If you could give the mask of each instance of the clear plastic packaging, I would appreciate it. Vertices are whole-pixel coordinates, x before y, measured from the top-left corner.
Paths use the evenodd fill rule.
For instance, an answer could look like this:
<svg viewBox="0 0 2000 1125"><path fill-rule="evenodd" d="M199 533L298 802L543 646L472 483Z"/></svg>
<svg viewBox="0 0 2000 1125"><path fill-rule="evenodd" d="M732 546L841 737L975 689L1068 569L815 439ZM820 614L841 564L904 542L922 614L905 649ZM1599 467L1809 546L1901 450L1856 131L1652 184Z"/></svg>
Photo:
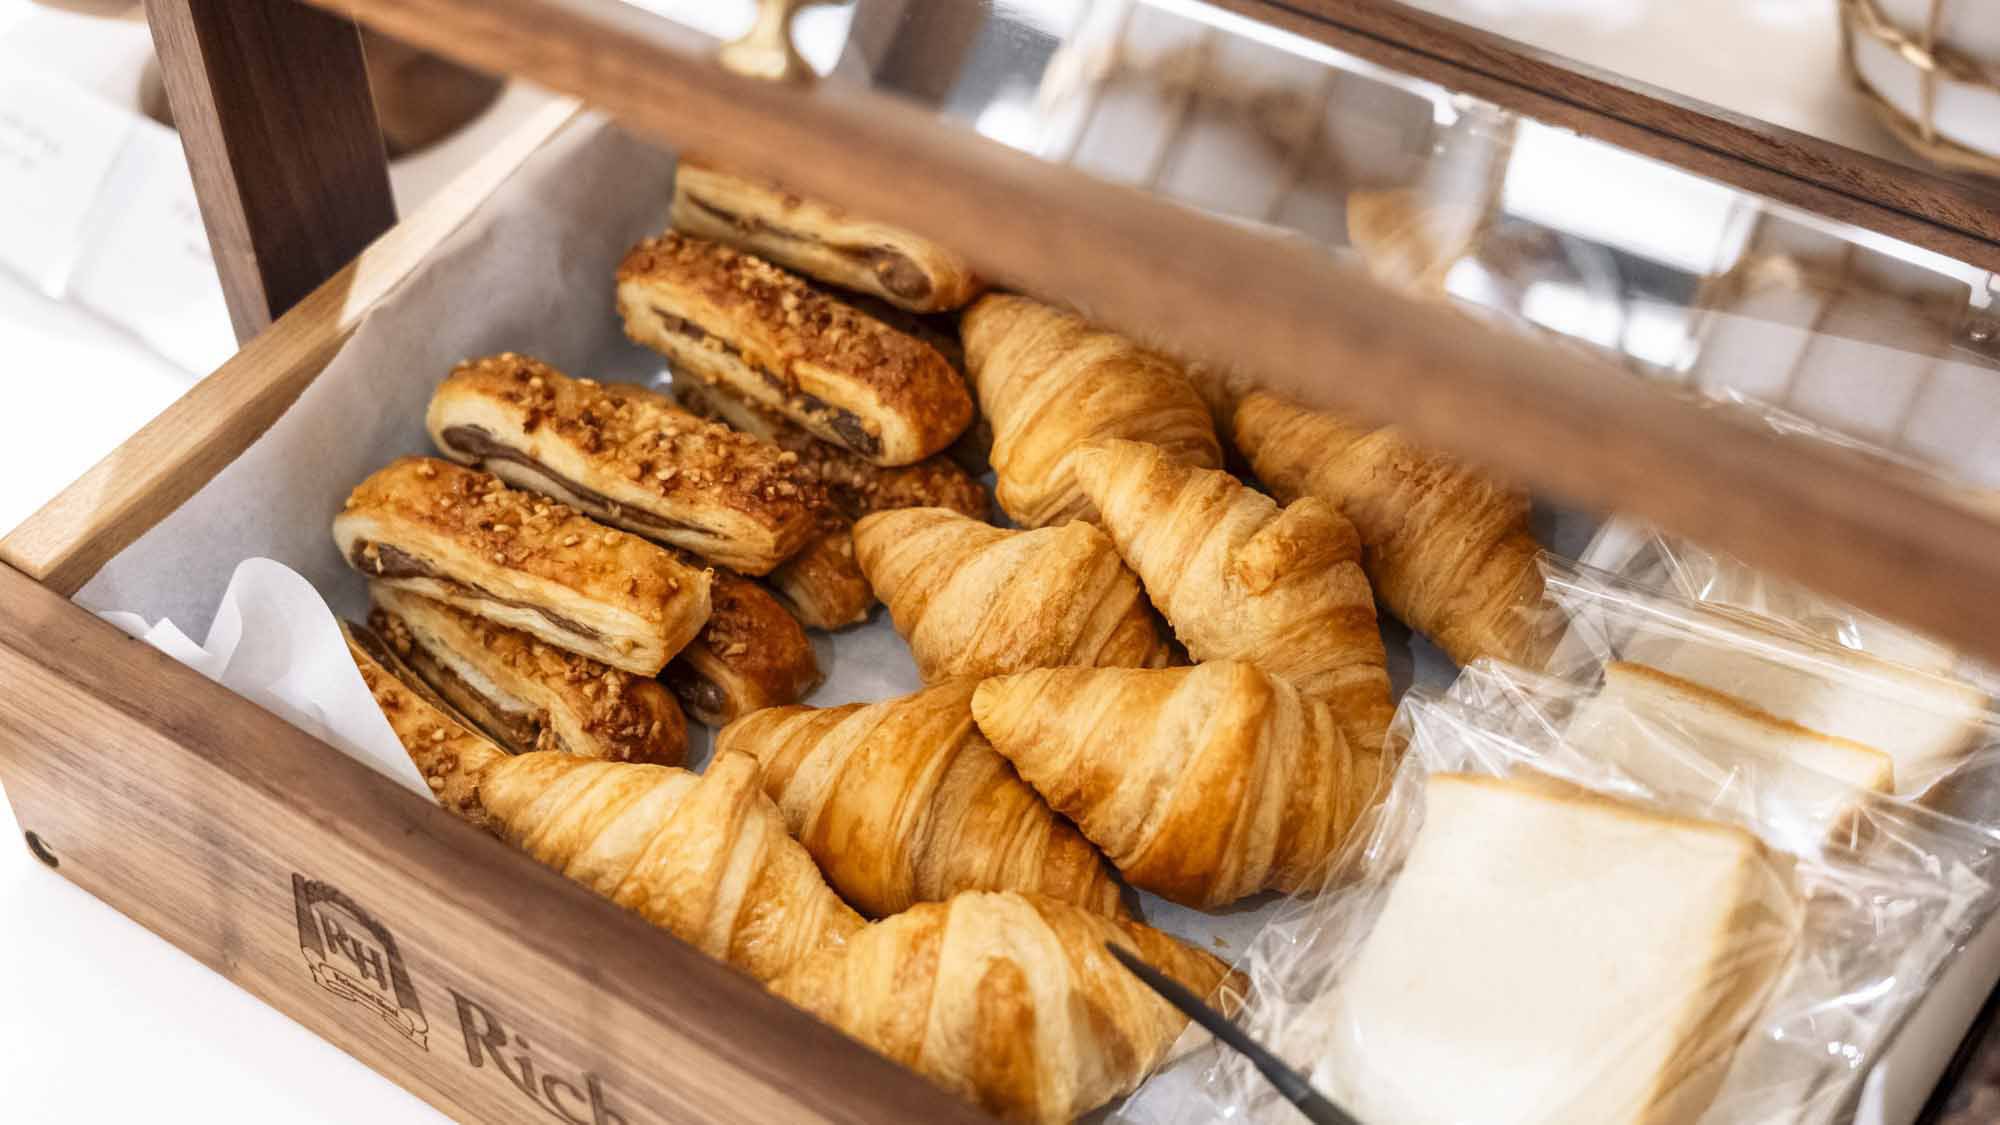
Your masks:
<svg viewBox="0 0 2000 1125"><path fill-rule="evenodd" d="M1789 580L1762 572L1737 558L1629 520L1613 518L1604 522L1578 558L1579 563L1617 576L1633 584L1710 605L1757 614L1820 639L1891 661L1931 672L1955 674L1985 685L1990 692L2000 688L2000 678L1934 639ZM1965 487L1930 464L1726 388L1706 402L1715 409L1754 419L1780 437L1834 446L1875 465L1881 472L1919 478L1944 489Z"/></svg>
<svg viewBox="0 0 2000 1125"><path fill-rule="evenodd" d="M1987 673L1963 660L1950 646L1793 582L1772 576L1728 555L1624 519L1604 522L1579 560L1582 564L1610 573L1632 584L1707 605L1757 614L1795 629L1811 637L1925 671L1974 676L1985 682Z"/></svg>
<svg viewBox="0 0 2000 1125"><path fill-rule="evenodd" d="M2000 719L1985 688L1966 678L1884 659L1740 608L1696 600L1644 586L1603 571L1545 556L1540 562L1545 588L1537 628L1547 640L1546 673L1588 686L1599 684L1612 663L1639 665L1735 699L1784 720L1879 751L1894 764L1887 790L1972 820L2000 821Z"/></svg>
<svg viewBox="0 0 2000 1125"><path fill-rule="evenodd" d="M1910 1011L1992 906L1996 835L1885 795L1853 790L1745 744L1641 720L1622 726L1615 756L1570 738L1594 688L1483 663L1445 694L1419 690L1406 697L1391 737L1405 752L1386 798L1350 841L1319 897L1291 902L1254 942L1242 965L1251 993L1239 1022L1367 1124L1548 1122L1817 1122L1849 1119L1863 1079ZM1206 1044L1150 1080L1113 1119L1143 1125L1220 1121L1297 1122L1301 1117L1239 1056Z"/></svg>

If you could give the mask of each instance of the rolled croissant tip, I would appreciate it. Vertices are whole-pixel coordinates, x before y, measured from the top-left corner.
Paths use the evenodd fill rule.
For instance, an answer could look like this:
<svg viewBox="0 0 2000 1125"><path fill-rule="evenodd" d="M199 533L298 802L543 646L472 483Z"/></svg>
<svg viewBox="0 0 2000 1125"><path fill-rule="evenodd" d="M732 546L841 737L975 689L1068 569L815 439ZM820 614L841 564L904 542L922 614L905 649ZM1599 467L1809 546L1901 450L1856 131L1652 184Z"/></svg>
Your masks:
<svg viewBox="0 0 2000 1125"><path fill-rule="evenodd" d="M497 760L484 770L479 781L482 803L492 817L503 826L513 823L526 807L538 799L549 787L577 770L615 768L615 764L576 756L558 751L534 751Z"/></svg>
<svg viewBox="0 0 2000 1125"><path fill-rule="evenodd" d="M987 678L980 682L972 695L971 706L974 722L991 742L1011 741L1015 721L1030 716L1031 709L1019 704L1040 695L1051 677L1062 669L1037 669Z"/></svg>

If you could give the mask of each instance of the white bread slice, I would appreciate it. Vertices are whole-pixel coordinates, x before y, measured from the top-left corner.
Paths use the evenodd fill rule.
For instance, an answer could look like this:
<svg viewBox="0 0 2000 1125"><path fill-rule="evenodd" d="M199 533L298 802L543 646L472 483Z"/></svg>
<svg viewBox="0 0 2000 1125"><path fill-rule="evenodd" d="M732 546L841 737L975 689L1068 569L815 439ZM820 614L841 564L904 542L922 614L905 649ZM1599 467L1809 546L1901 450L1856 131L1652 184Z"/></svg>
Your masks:
<svg viewBox="0 0 2000 1125"><path fill-rule="evenodd" d="M1571 744L1608 758L1619 759L1644 724L1660 724L1698 741L1803 766L1862 790L1889 793L1894 789L1894 761L1889 755L1871 746L1818 732L1779 718L1740 699L1642 664L1613 662L1605 666L1603 688L1573 716L1564 736Z"/></svg>
<svg viewBox="0 0 2000 1125"><path fill-rule="evenodd" d="M1892 758L1898 793L1919 793L1977 745L1987 705L1986 695L1971 683L1899 665L1834 645L1815 643L1757 626L1750 614L1729 614L1729 632L1739 636L1696 639L1652 634L1636 638L1623 651L1623 658L1741 700L1761 710L1814 731L1875 747Z"/></svg>
<svg viewBox="0 0 2000 1125"><path fill-rule="evenodd" d="M1440 774L1428 779L1426 818L1372 932L1313 1017L1330 1033L1314 1078L1336 1101L1370 1125L1575 1123L1579 1125L1675 1125L1696 1120L1712 1100L1741 1039L1786 964L1798 936L1802 911L1787 855L1770 851L1751 833L1720 823L1667 815L1547 780Z"/></svg>

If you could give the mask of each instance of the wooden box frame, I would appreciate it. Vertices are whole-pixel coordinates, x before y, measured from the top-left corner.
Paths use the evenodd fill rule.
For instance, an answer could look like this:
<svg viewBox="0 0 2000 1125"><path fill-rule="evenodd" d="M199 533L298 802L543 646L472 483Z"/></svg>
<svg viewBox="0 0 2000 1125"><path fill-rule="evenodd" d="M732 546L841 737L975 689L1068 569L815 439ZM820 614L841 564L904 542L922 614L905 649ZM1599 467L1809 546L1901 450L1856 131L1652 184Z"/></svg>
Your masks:
<svg viewBox="0 0 2000 1125"><path fill-rule="evenodd" d="M99 567L244 451L326 365L364 315L570 116L574 102L538 114L424 209L395 226L352 18L472 64L519 75L592 102L638 131L747 167L959 245L994 278L1073 301L1118 328L1239 369L1303 400L1405 425L1416 435L1581 506L1624 510L2000 658L2000 526L1937 483L1883 474L1836 451L1784 440L1613 371L1592 354L1450 318L1314 253L1040 162L944 126L919 109L855 89L760 83L715 68L702 42L671 39L608 0L149 0L148 8L243 350L0 543L0 772L35 854L59 872L453 1117L515 1121L538 1109L577 1123L683 1120L974 1121L982 1116L641 922L85 612L67 599ZM1662 132L1638 137L1630 123L1312 13L1347 6L1230 0L1229 6L1294 31L1797 203L1851 220L1867 202ZM1902 212L1872 217L1972 260L2000 261L2000 244Z"/></svg>

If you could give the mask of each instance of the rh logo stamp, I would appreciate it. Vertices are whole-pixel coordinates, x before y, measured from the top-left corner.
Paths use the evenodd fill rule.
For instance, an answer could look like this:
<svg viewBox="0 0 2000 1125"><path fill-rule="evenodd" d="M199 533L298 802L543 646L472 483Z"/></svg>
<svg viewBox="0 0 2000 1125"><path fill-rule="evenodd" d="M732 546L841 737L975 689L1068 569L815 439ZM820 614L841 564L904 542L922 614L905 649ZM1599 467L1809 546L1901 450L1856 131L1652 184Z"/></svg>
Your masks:
<svg viewBox="0 0 2000 1125"><path fill-rule="evenodd" d="M301 950L313 979L329 993L372 1010L426 1051L428 1027L419 998L390 932L336 887L292 874Z"/></svg>

